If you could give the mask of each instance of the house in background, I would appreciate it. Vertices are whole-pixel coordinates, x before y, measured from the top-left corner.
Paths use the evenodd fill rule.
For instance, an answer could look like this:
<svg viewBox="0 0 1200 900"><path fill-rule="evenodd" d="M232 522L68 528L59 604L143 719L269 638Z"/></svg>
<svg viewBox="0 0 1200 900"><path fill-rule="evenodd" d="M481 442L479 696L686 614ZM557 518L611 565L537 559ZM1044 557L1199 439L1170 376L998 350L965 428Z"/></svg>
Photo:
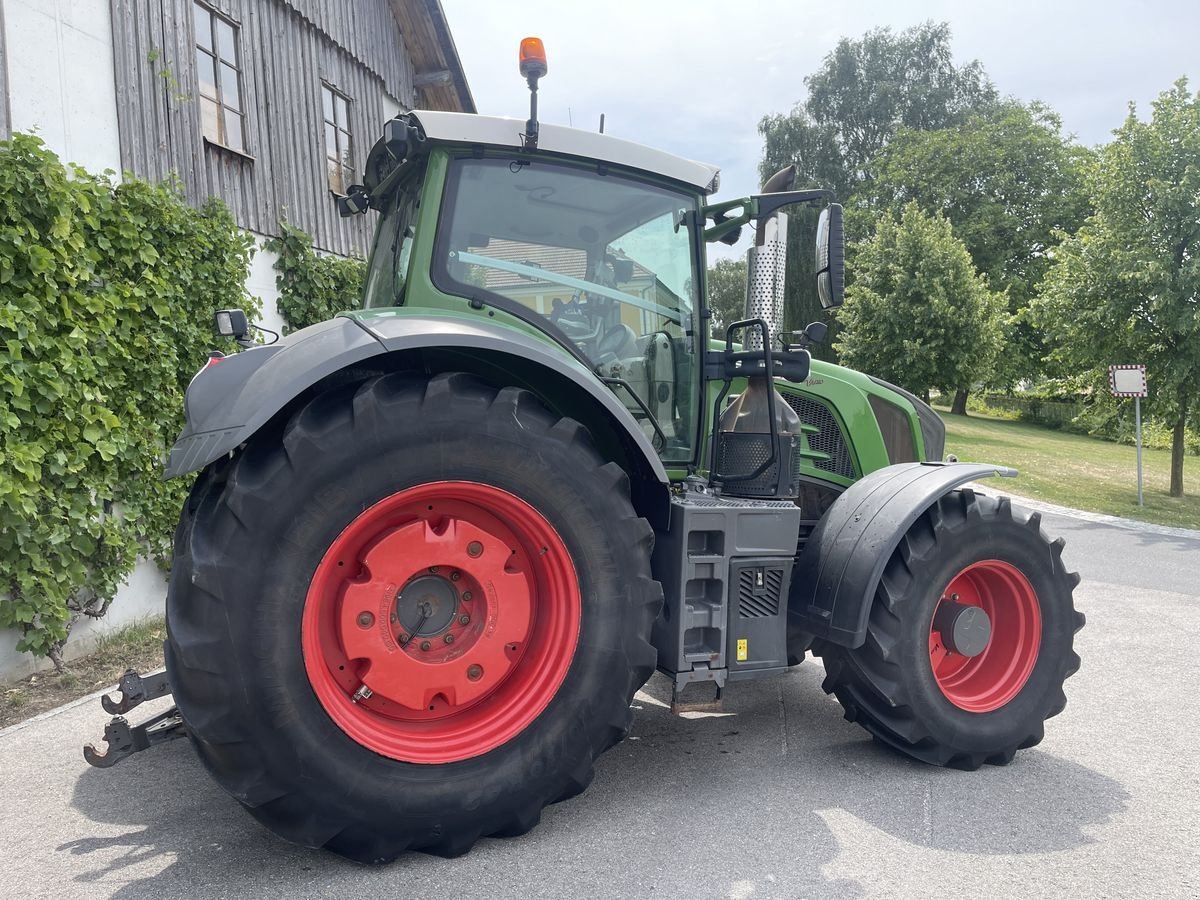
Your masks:
<svg viewBox="0 0 1200 900"><path fill-rule="evenodd" d="M0 0L0 136L33 129L63 158L96 172L111 169L158 182L176 172L193 204L215 195L227 203L240 225L257 236L259 248L248 283L249 291L263 299L265 324L277 328L274 256L261 248L283 217L312 235L318 250L341 255L367 254L375 214L341 219L335 201L349 183L360 180L366 157L387 119L410 108L476 111L439 0Z"/></svg>
<svg viewBox="0 0 1200 900"><path fill-rule="evenodd" d="M340 218L335 201L349 182L359 180L368 154L386 120L409 107L474 112L474 105L439 0L0 0L0 140L14 131L36 131L59 156L97 173L110 169L155 181L177 174L191 202L199 205L212 195L227 203L241 227L255 234L259 248L246 286L264 301L264 325L278 329L275 257L261 248L283 217L311 234L319 250L344 255L367 253L375 215ZM165 578L154 564L142 560L120 591L107 617L79 622L65 651L69 658L86 651L99 634L148 615L163 614ZM0 680L23 676L48 663L14 651L18 635L0 630Z"/></svg>

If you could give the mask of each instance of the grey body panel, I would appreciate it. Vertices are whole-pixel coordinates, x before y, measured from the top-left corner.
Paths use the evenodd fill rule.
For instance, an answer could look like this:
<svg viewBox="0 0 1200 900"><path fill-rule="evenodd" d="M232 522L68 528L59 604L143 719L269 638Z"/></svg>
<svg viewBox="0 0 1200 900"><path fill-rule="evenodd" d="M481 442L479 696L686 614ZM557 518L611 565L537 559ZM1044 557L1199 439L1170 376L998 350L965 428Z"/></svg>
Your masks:
<svg viewBox="0 0 1200 900"><path fill-rule="evenodd" d="M164 476L168 479L200 468L241 445L297 396L326 377L355 364L393 352L431 348L457 348L504 353L541 366L566 379L589 394L626 433L630 443L641 452L649 469L663 485L669 481L662 463L642 428L609 388L564 353L518 331L487 323L441 316L372 316L367 323L343 316L293 333L274 345L241 352L198 374L187 391L187 424L171 452Z"/></svg>
<svg viewBox="0 0 1200 900"><path fill-rule="evenodd" d="M849 487L827 511L810 536L794 568L789 603L789 618L791 626L832 642L853 648L863 644L874 594L885 565L907 530L930 505L943 495L967 482L995 475L1014 477L1017 471L1006 467L982 464L905 463L876 470Z"/></svg>

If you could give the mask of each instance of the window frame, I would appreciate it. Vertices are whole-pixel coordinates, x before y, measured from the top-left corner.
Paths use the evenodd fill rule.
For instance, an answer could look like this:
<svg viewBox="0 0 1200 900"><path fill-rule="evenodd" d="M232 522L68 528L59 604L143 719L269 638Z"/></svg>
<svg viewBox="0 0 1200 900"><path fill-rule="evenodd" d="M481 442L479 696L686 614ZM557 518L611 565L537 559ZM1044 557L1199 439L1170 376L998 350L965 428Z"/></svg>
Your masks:
<svg viewBox="0 0 1200 900"><path fill-rule="evenodd" d="M354 183L356 168L354 159L355 141L351 119L351 112L354 103L354 99L331 83L322 78L321 83L322 140L325 146L325 161L326 185L333 197L344 197L349 186ZM336 164L342 178L341 191L337 190L331 182L330 162ZM326 117L325 95L327 91L330 96L333 113L333 121ZM340 100L344 111L345 121L339 124L338 119L338 104ZM335 145L330 149L328 141L328 128L333 128Z"/></svg>
<svg viewBox="0 0 1200 900"><path fill-rule="evenodd" d="M193 0L193 42L201 136L206 143L251 160L247 129L248 114L246 102L240 44L240 23L202 0ZM205 92L200 73L200 56L207 57L211 68L216 97ZM227 26L232 33L233 61L222 55L219 34L219 24ZM216 106L216 135L211 135L206 131L204 108L206 101ZM240 147L230 141L227 114L239 120ZM208 16L208 47L202 44L197 13L202 12ZM235 83L230 93L225 84L225 68L233 69ZM231 92L235 96L237 105L227 102Z"/></svg>

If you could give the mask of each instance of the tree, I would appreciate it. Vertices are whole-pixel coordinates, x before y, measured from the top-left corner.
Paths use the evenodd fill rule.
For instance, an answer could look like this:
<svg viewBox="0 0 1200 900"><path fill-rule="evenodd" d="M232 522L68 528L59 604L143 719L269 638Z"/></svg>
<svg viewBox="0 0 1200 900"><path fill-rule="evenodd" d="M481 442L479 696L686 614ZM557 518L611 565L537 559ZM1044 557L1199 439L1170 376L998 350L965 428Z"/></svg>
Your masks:
<svg viewBox="0 0 1200 900"><path fill-rule="evenodd" d="M1075 371L1092 371L1097 377L1110 363L1146 362L1150 392L1148 411L1166 420L1173 428L1170 497L1182 497L1186 422L1200 410L1200 94L1192 95L1184 78L1154 101L1151 121L1140 121L1132 104L1127 119L1088 172L1087 185L1095 211L1072 239L1063 243L1044 282L1043 295L1033 307L1034 321L1055 339L1054 359Z"/></svg>
<svg viewBox="0 0 1200 900"><path fill-rule="evenodd" d="M958 67L952 59L950 25L929 21L896 33L889 28L872 29L855 41L844 37L826 57L818 71L804 80L809 95L787 115L768 115L758 123L764 141L764 153L760 168L763 178L794 161L798 166L799 182L834 188L840 197L849 198L868 175L867 165L899 127L926 130L943 128L995 103L998 94L977 60Z"/></svg>
<svg viewBox="0 0 1200 900"><path fill-rule="evenodd" d="M987 378L1000 349L1004 296L989 290L984 278L976 273L970 255L944 216L926 216L912 201L897 216L889 213L880 219L875 234L861 245L857 254L857 275L841 312L842 332L838 347L843 363L892 381L925 398L931 389L949 392Z"/></svg>
<svg viewBox="0 0 1200 900"><path fill-rule="evenodd" d="M711 334L716 335L723 334L723 330L727 325L744 317L746 292L746 262L742 259L720 259L707 270L708 305L713 314Z"/></svg>
<svg viewBox="0 0 1200 900"><path fill-rule="evenodd" d="M1084 162L1089 154L1061 133L1060 119L1046 107L1007 102L987 114L973 115L961 124L932 131L901 129L872 161L869 187L864 191L866 204L875 211L895 211L914 200L926 213L944 215L968 249L976 267L987 278L991 289L1007 293L1010 317L1006 354L995 378L1007 384L1038 374L1045 351L1040 336L1022 317L1050 265L1052 250L1067 232L1075 232L1090 210L1083 187ZM965 394L956 399L957 411L965 412Z"/></svg>

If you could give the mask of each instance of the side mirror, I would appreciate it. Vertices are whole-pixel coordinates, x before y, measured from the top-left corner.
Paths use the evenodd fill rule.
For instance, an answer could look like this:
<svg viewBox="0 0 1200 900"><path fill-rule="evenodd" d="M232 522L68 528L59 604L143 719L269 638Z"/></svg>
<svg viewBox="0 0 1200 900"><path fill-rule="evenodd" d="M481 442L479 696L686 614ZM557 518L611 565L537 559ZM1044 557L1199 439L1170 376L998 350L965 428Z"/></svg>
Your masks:
<svg viewBox="0 0 1200 900"><path fill-rule="evenodd" d="M248 320L245 313L237 308L217 311L214 316L213 330L216 335L233 338L240 341L248 336L249 328Z"/></svg>
<svg viewBox="0 0 1200 900"><path fill-rule="evenodd" d="M844 300L845 270L845 244L842 205L834 203L827 206L821 213L818 221L816 241L816 261L818 296L823 308L827 309L841 306Z"/></svg>
<svg viewBox="0 0 1200 900"><path fill-rule="evenodd" d="M816 346L824 343L828 332L828 325L820 321L816 321L811 323L804 329L803 336L806 340L807 344Z"/></svg>

